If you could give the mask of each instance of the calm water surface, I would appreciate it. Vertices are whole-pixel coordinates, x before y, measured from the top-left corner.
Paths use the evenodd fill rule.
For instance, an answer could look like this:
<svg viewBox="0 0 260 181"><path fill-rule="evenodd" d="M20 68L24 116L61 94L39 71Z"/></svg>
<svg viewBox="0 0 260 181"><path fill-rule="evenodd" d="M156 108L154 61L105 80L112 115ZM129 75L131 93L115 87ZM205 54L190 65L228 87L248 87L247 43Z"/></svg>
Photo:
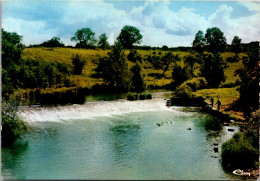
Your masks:
<svg viewBox="0 0 260 181"><path fill-rule="evenodd" d="M21 111L20 116L30 123L33 129L20 140L16 142L13 146L2 148L2 176L6 179L172 179L176 180L185 179L208 179L222 180L235 178L229 174L224 172L219 161L219 154L214 152L212 144L215 142L221 143L232 136L225 126L219 136L205 130L204 124L207 119L211 119L211 117L193 110L191 111L175 107L167 108L163 99L153 99L155 100L135 101L133 102L121 100L117 101L95 102L90 102L83 105L77 105L43 108L32 108ZM159 128L156 123L163 123ZM222 138L216 141L217 136ZM217 156L218 158L213 158L210 156ZM191 127L191 131L186 129Z"/></svg>

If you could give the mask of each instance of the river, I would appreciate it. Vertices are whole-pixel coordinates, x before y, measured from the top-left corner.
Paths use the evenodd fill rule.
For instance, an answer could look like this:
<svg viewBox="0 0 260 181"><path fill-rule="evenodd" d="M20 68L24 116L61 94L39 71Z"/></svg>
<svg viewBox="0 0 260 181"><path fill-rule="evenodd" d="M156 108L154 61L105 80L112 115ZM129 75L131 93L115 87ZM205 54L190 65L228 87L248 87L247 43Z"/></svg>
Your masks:
<svg viewBox="0 0 260 181"><path fill-rule="evenodd" d="M149 100L129 101L125 100L95 101L91 98L84 105L73 105L50 107L24 108L18 114L33 128L23 138L18 140L11 146L2 148L2 178L7 179L160 179L183 180L195 179L204 180L225 180L236 178L223 170L220 161L220 153L213 150L213 143L218 142L220 146L223 142L231 137L233 133L227 131L228 127L224 127L218 135L205 129L205 122L213 117L206 114L199 112L198 108L187 109L178 107L165 107L166 100L159 97ZM239 127L233 127L237 133ZM158 122L161 126L156 125Z"/></svg>

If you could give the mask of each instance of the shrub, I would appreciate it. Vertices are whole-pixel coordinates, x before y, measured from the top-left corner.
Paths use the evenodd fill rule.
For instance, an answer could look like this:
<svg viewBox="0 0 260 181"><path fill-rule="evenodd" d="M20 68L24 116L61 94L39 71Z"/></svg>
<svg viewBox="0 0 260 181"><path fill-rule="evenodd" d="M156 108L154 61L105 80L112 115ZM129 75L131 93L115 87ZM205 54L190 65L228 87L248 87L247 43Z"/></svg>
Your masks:
<svg viewBox="0 0 260 181"><path fill-rule="evenodd" d="M178 87L177 88L175 92L175 96L180 97L188 97L186 98L192 97L192 90L187 84L183 84Z"/></svg>
<svg viewBox="0 0 260 181"><path fill-rule="evenodd" d="M147 94L146 97L146 99L152 99L152 95L151 94Z"/></svg>
<svg viewBox="0 0 260 181"><path fill-rule="evenodd" d="M138 100L138 94L134 93L128 93L127 98L127 100L133 101L134 100Z"/></svg>
<svg viewBox="0 0 260 181"><path fill-rule="evenodd" d="M207 118L204 125L206 130L220 131L222 129L222 125L219 119L212 117L211 116L208 120Z"/></svg>
<svg viewBox="0 0 260 181"><path fill-rule="evenodd" d="M28 124L19 118L17 113L19 104L20 104L19 99L12 99L12 98L7 102L3 102L2 105L2 143L5 144L9 144L13 142L14 140L18 138L29 129Z"/></svg>
<svg viewBox="0 0 260 181"><path fill-rule="evenodd" d="M86 62L80 55L76 54L77 55L73 55L72 60L72 62L74 66L74 74L76 75L80 75L82 72L83 68L86 63Z"/></svg>
<svg viewBox="0 0 260 181"><path fill-rule="evenodd" d="M198 78L194 78L183 83L186 83L192 90L193 91L197 91L197 90L205 88L205 87L207 83L206 79L203 77L196 77Z"/></svg>
<svg viewBox="0 0 260 181"><path fill-rule="evenodd" d="M231 56L226 58L226 61L231 63L238 62L239 62L239 56L238 58L237 53L235 56Z"/></svg>
<svg viewBox="0 0 260 181"><path fill-rule="evenodd" d="M233 137L222 145L221 157L223 166L233 168L233 169L238 168L250 168L255 167L257 166L258 156L258 150L253 147L250 143L248 139L244 134L245 133L237 133L233 135Z"/></svg>
<svg viewBox="0 0 260 181"><path fill-rule="evenodd" d="M141 100L145 100L146 98L146 94L140 94L139 99Z"/></svg>

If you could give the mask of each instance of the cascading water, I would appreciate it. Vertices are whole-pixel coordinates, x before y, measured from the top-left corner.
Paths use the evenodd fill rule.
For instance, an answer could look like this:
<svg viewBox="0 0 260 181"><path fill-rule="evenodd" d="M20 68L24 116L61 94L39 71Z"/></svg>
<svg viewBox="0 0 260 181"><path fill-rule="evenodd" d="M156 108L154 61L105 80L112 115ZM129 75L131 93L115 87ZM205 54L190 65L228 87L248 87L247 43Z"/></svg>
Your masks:
<svg viewBox="0 0 260 181"><path fill-rule="evenodd" d="M166 102L164 99L154 99L152 100L147 100L129 101L125 100L107 101L88 102L83 105L73 105L53 107L25 108L19 112L19 116L24 120L28 122L34 122L47 121L56 122L79 119L91 119L97 117L107 117L134 112L161 111L159 110L170 111L175 111L180 114L183 112L171 109L165 106Z"/></svg>

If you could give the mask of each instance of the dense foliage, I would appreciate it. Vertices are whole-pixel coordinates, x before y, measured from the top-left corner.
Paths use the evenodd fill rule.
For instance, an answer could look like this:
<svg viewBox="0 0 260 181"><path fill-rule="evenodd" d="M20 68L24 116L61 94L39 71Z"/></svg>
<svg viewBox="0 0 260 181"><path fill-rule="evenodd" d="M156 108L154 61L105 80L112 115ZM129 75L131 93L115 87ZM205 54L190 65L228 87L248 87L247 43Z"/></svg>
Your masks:
<svg viewBox="0 0 260 181"><path fill-rule="evenodd" d="M76 41L76 47L81 48L93 48L96 43L95 34L90 28L84 28L77 30L74 35L71 39L72 41Z"/></svg>
<svg viewBox="0 0 260 181"><path fill-rule="evenodd" d="M110 47L110 46L107 40L108 38L106 34L104 33L103 33L99 36L98 41L98 47L102 49L109 49Z"/></svg>
<svg viewBox="0 0 260 181"><path fill-rule="evenodd" d="M125 26L121 29L120 35L119 33L118 39L121 43L123 47L127 49L131 49L132 48L134 44L140 44L141 42L142 37L143 37L139 30L135 27L127 25Z"/></svg>
<svg viewBox="0 0 260 181"><path fill-rule="evenodd" d="M140 64L140 63L137 62L131 69L131 71L133 75L131 81L131 86L132 84L131 90L135 92L143 92L145 89L145 84L142 74L141 75L142 68Z"/></svg>
<svg viewBox="0 0 260 181"><path fill-rule="evenodd" d="M2 111L1 109L2 119L1 123L2 125L2 132L1 130L2 135L2 139L3 145L9 144L13 142L16 138L18 138L29 129L28 124L19 118L17 113L18 111L18 107L20 103L20 100L16 98L12 98L7 102L3 101L2 104Z"/></svg>
<svg viewBox="0 0 260 181"><path fill-rule="evenodd" d="M201 73L201 76L205 78L207 82L209 87L213 87L215 88L219 87L220 83L225 81L226 78L224 72L227 67L227 65L226 63L220 55L221 54L216 54L215 56L211 53L204 53L203 56L203 63L200 69Z"/></svg>
<svg viewBox="0 0 260 181"><path fill-rule="evenodd" d="M257 47L249 52L248 53L249 57L243 60L244 68L243 68L236 70L235 74L240 76L241 82L241 83L239 91L240 91L240 104L243 109L246 116L250 116L251 112L255 111L255 110L259 109L259 58L259 51Z"/></svg>
<svg viewBox="0 0 260 181"><path fill-rule="evenodd" d="M116 42L114 46L112 48L111 52L108 52L108 57L102 58L99 59L98 65L96 69L94 70L97 72L97 76L101 78L103 78L105 84L115 88L119 90L126 91L130 90L130 74L126 60L126 56L124 52L123 48L120 42Z"/></svg>
<svg viewBox="0 0 260 181"><path fill-rule="evenodd" d="M73 54L72 61L72 62L74 66L74 74L76 75L80 75L82 72L83 68L86 63L86 60L85 60L78 54L74 55Z"/></svg>
<svg viewBox="0 0 260 181"><path fill-rule="evenodd" d="M47 41L43 42L40 46L45 47L64 47L65 45L64 44L59 37L53 37L53 38Z"/></svg>

